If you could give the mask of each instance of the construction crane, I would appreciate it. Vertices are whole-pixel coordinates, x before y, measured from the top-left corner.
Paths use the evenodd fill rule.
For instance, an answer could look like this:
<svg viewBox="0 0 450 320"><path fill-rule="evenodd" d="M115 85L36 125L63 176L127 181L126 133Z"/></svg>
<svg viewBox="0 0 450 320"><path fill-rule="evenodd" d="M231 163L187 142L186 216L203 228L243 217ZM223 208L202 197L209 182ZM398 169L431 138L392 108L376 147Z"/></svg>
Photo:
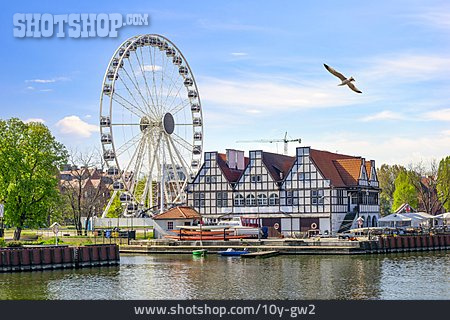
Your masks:
<svg viewBox="0 0 450 320"><path fill-rule="evenodd" d="M291 142L297 142L301 143L301 139L300 138L296 139L287 139L287 133L286 131L284 138L285 139L271 139L251 140L244 140L236 141L236 143L256 143L254 142L263 143L272 143L283 142L284 144L284 154L287 155L288 153L288 143Z"/></svg>

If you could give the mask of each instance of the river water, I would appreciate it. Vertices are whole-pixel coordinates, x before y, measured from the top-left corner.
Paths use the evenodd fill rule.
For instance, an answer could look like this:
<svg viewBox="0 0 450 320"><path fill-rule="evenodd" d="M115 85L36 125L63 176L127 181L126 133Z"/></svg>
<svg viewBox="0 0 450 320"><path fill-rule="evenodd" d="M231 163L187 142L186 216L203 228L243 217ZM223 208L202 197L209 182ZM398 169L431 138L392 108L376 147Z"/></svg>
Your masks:
<svg viewBox="0 0 450 320"><path fill-rule="evenodd" d="M450 299L450 254L445 252L426 252L379 255L329 256L324 255L296 256L281 256L264 259L244 259L237 257L222 257L215 255L210 255L204 258L187 255L121 255L121 266L95 268L14 273L0 273L0 299L195 299Z"/></svg>

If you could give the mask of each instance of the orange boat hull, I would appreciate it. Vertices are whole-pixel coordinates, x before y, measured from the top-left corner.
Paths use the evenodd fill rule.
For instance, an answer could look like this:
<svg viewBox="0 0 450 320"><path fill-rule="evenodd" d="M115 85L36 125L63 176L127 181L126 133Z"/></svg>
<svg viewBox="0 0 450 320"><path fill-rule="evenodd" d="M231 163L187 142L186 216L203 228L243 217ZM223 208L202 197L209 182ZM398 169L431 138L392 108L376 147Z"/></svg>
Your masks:
<svg viewBox="0 0 450 320"><path fill-rule="evenodd" d="M222 240L225 238L222 236L214 236L208 235L210 236L204 235L201 236L197 235L192 236L184 235L182 234L181 236L173 235L166 235L165 238L180 240L187 240L185 241L194 240L192 241L201 240ZM225 239L239 239L250 238L253 236L249 235L226 235Z"/></svg>
<svg viewBox="0 0 450 320"><path fill-rule="evenodd" d="M182 236L187 235L187 236L196 235L200 236L200 235L204 236L215 235L222 235L224 234L224 231L197 231L185 230L181 230L179 231L171 231L179 235L181 231L181 234ZM234 232L227 230L229 231L225 231L226 235L231 234Z"/></svg>

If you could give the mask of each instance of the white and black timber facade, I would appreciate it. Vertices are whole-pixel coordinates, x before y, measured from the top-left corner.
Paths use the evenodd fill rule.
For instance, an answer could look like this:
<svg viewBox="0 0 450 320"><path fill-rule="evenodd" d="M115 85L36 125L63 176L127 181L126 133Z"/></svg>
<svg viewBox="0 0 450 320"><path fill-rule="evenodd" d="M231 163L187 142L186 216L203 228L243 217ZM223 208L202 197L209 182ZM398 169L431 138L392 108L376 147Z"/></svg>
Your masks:
<svg viewBox="0 0 450 320"><path fill-rule="evenodd" d="M237 216L242 217L248 224L273 227L286 236L295 236L316 228L323 234L333 234L358 226L357 217L364 218L363 226L375 226L379 217L379 189L374 160L367 161L363 158L316 150L306 147L298 147L294 157L256 150L249 152L249 157L245 157L243 151L227 149L226 154L215 152L206 152L204 162L196 176L187 188L187 203L199 212L205 222L216 222L219 218Z"/></svg>

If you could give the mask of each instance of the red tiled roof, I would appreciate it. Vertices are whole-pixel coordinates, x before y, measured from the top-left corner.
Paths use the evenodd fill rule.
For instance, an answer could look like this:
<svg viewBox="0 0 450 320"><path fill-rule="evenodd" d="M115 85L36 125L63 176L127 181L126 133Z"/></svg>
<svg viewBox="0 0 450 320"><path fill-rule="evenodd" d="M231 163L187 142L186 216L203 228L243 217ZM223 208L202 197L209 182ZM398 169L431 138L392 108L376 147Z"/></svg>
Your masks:
<svg viewBox="0 0 450 320"><path fill-rule="evenodd" d="M326 179L330 180L331 184L336 187L342 187L356 185L359 177L361 162L362 164L362 158L319 150L311 149L310 152L310 157L324 177Z"/></svg>
<svg viewBox="0 0 450 320"><path fill-rule="evenodd" d="M170 219L174 220L179 219L199 219L202 217L201 216L197 211L190 207L182 206L178 206L180 207L175 207L158 215L153 218L155 220L159 220Z"/></svg>
<svg viewBox="0 0 450 320"><path fill-rule="evenodd" d="M266 167L274 180L275 181L279 181L283 180L291 169L296 159L297 158L274 153L264 152L262 154L262 159Z"/></svg>
<svg viewBox="0 0 450 320"><path fill-rule="evenodd" d="M360 174L362 159L360 158L355 158L353 159L338 159L333 161L334 165L338 171L343 181L346 186L357 185Z"/></svg>
<svg viewBox="0 0 450 320"><path fill-rule="evenodd" d="M249 158L248 157L244 157L244 170L234 169L229 168L227 163L226 154L220 153L218 153L217 162L218 166L220 167L228 182L232 183L237 182L243 173L249 162Z"/></svg>

